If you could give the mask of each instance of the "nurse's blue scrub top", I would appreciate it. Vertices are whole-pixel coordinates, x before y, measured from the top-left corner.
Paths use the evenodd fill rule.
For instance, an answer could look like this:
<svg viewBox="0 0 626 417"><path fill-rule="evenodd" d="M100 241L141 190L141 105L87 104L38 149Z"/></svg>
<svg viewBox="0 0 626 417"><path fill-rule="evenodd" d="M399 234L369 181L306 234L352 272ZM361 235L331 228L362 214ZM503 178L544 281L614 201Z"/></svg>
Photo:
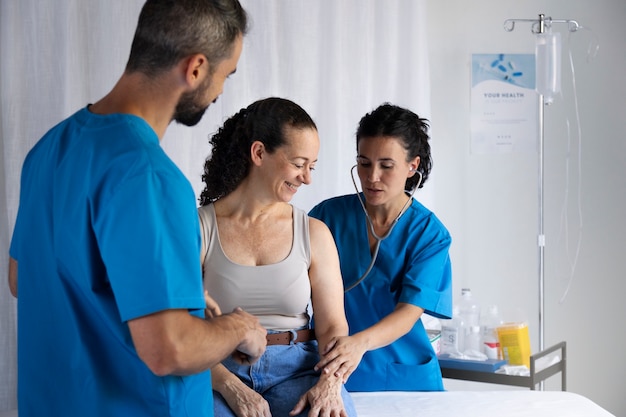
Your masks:
<svg viewBox="0 0 626 417"><path fill-rule="evenodd" d="M400 301L421 307L427 314L440 318L450 318L452 313L452 296L451 265L449 254L451 238L447 230L435 215L416 200L413 200L394 228L390 236L382 241L376 261L369 275L359 284L345 294L345 307L351 335L370 327L392 312ZM415 391L443 391L442 377L437 358L420 319L409 333L387 346L365 353L361 362L346 384L348 391L379 391L392 390ZM325 222L333 234L338 249L344 285L346 289L359 279L370 263L371 255L368 240L368 223L356 194L327 199L315 207L308 214Z"/></svg>

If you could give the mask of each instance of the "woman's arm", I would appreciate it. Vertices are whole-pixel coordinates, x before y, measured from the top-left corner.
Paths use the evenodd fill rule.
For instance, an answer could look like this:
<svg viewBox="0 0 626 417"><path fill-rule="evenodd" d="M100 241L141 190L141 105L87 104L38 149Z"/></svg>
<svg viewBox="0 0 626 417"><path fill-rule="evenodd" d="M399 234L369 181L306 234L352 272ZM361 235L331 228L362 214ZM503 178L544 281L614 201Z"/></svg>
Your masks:
<svg viewBox="0 0 626 417"><path fill-rule="evenodd" d="M348 336L348 325L345 315L343 286L337 250L332 236L326 225L317 219L309 218L311 249L311 264L309 270L309 275L311 284L312 302L313 313L315 318L315 332L320 347L326 345L333 337Z"/></svg>
<svg viewBox="0 0 626 417"><path fill-rule="evenodd" d="M357 339L362 344L366 351L374 350L388 345L392 343L409 332L424 312L422 308L406 303L398 303L394 311L372 326L362 331L351 336L352 338Z"/></svg>
<svg viewBox="0 0 626 417"><path fill-rule="evenodd" d="M345 314L343 298L343 287L337 251L332 235L326 225L317 219L309 218L309 224L311 248L311 264L309 269L312 297L312 305L315 323L315 332L320 348L338 337L348 336L348 326ZM346 416L341 393L343 384L343 380L335 375L327 373L321 375L317 383L303 395L290 413L294 415L301 413L308 405L311 409L309 416L334 415Z"/></svg>
<svg viewBox="0 0 626 417"><path fill-rule="evenodd" d="M256 416L267 417L271 417L269 404L262 396L246 385L236 376L229 371L223 364L218 364L211 369L212 377L212 386L214 390L220 393L236 416L241 417Z"/></svg>

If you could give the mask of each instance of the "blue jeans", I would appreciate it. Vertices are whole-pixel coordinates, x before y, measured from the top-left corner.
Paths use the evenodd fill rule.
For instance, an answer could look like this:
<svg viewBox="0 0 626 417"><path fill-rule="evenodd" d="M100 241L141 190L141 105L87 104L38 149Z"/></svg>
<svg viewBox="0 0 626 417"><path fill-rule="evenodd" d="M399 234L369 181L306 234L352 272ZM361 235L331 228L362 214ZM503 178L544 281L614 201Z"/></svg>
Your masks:
<svg viewBox="0 0 626 417"><path fill-rule="evenodd" d="M273 417L287 417L301 396L317 382L320 374L312 369L319 360L317 340L308 342L292 343L288 345L274 345L268 346L265 352L257 362L250 366L240 365L230 358L221 363L236 375L247 385L263 396L268 403ZM228 417L235 416L222 396L214 390L214 407L215 417ZM356 411L348 391L342 386L342 397L345 409L349 417L356 417ZM297 416L307 416L309 409L306 410Z"/></svg>

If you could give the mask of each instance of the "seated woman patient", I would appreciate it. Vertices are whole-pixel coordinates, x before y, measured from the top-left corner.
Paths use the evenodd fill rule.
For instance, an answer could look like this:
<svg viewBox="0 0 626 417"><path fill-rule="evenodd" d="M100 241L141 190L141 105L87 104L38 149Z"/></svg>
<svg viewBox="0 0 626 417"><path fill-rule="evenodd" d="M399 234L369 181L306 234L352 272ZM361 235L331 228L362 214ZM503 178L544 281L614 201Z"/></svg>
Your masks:
<svg viewBox="0 0 626 417"><path fill-rule="evenodd" d="M316 125L308 114L297 104L282 98L269 98L257 101L228 119L211 139L212 153L205 163L203 178L206 187L201 194L199 213L203 239L202 263L205 288L217 305L216 313L240 307L257 317L268 331L266 351L256 363L248 366L229 358L212 369L215 416L356 416L354 407L340 377L315 371L314 367L319 360L318 345L326 345L334 338L348 335L348 328L344 310L342 282L337 251L330 232L323 222L313 218L289 203L301 185L310 183L320 146ZM313 313L315 329L310 329L310 309Z"/></svg>

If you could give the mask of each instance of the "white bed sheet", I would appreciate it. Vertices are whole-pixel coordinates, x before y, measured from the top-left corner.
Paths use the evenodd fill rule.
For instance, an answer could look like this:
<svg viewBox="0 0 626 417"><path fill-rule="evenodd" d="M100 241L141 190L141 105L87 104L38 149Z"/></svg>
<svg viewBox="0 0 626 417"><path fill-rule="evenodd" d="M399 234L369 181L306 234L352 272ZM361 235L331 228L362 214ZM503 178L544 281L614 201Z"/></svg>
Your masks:
<svg viewBox="0 0 626 417"><path fill-rule="evenodd" d="M609 417L613 415L585 397L571 392L555 391L507 390L503 391L458 391L436 392L380 392L368 393L356 392L352 394L359 417L483 417L488 416L503 417Z"/></svg>
<svg viewBox="0 0 626 417"><path fill-rule="evenodd" d="M437 392L392 392L352 393L359 417L515 417L609 417L613 415L585 397L570 392L554 391L509 390L505 391L459 391ZM17 417L17 411L0 412L0 417Z"/></svg>

